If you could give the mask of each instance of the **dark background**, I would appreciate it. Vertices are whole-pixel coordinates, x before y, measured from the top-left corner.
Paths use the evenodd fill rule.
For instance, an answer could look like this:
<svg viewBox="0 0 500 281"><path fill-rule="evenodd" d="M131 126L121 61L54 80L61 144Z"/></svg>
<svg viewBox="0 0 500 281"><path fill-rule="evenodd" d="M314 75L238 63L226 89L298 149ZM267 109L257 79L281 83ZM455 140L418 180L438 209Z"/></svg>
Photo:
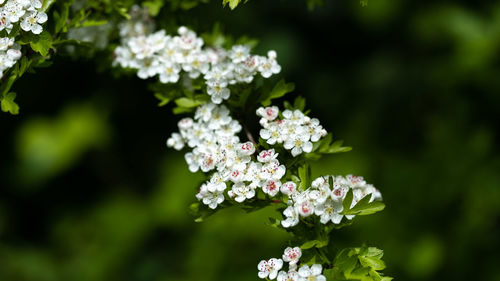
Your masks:
<svg viewBox="0 0 500 281"><path fill-rule="evenodd" d="M500 280L500 156L498 147L500 127L500 2L370 0L368 7L361 7L357 1L345 0L327 1L324 7L309 11L303 1L276 1L252 0L233 11L221 8L219 1L201 5L189 12L178 12L179 22L201 32L209 31L217 20L227 34L244 35L260 39L255 53L264 54L269 49L276 49L283 71L279 76L296 83L295 95L305 96L311 111L334 136L353 148L352 152L326 157L313 166L313 174L361 174L381 190L387 207L382 213L357 219L353 226L334 232L331 241L341 247L358 246L364 243L385 249L386 274L401 280ZM58 57L53 66L23 77L14 87L22 111L17 117L1 113L0 212L0 281L95 280L147 281L158 280L258 280L256 264L262 259L280 256L287 240L287 234L266 225L267 217L276 213L269 209L248 215L237 209L225 209L202 224L195 224L187 211L202 175L189 173L182 154L166 148L165 143L180 117L171 114L170 107L157 107L153 93L147 90L147 82L132 76L115 77L107 71L99 71L99 62ZM166 11L160 18L169 19Z"/></svg>

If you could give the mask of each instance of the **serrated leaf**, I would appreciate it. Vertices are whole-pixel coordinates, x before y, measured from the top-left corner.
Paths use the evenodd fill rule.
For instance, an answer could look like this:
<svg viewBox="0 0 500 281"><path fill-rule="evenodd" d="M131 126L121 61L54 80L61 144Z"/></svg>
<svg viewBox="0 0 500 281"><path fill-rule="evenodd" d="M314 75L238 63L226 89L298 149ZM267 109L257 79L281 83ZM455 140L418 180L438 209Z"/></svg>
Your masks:
<svg viewBox="0 0 500 281"><path fill-rule="evenodd" d="M382 270L386 268L385 264L382 260L372 257L363 256L359 256L358 258L360 262L363 266L370 267L376 270Z"/></svg>
<svg viewBox="0 0 500 281"><path fill-rule="evenodd" d="M286 83L284 79L283 79L278 82L270 92L266 94L261 97L261 104L264 106L268 106L270 105L272 100L278 98L279 98L291 92L295 89L295 85L292 83Z"/></svg>
<svg viewBox="0 0 500 281"><path fill-rule="evenodd" d="M47 31L43 31L42 33L37 36L34 40L30 42L30 47L35 51L39 53L43 56L47 56L49 51L52 46L52 39L50 33Z"/></svg>
<svg viewBox="0 0 500 281"><path fill-rule="evenodd" d="M3 112L9 112L14 115L20 114L19 113L19 107L15 102L16 94L11 92L3 96L3 97L1 100L1 108Z"/></svg>
<svg viewBox="0 0 500 281"><path fill-rule="evenodd" d="M383 256L384 251L375 247L368 247L364 255L370 257L374 257L378 259L381 259Z"/></svg>
<svg viewBox="0 0 500 281"><path fill-rule="evenodd" d="M352 272L351 272L347 274L346 275L347 278L351 279L364 279L369 273L371 269L368 267L362 267L354 269Z"/></svg>

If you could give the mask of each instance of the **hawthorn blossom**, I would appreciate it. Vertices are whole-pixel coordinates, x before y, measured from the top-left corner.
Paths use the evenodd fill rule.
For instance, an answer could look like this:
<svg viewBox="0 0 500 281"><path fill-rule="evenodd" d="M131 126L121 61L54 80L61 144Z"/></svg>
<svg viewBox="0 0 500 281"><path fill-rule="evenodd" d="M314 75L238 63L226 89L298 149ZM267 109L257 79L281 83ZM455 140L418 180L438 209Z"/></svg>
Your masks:
<svg viewBox="0 0 500 281"><path fill-rule="evenodd" d="M299 280L299 276L297 272L295 271L291 271L287 272L283 271L280 271L277 277L277 281L297 281Z"/></svg>
<svg viewBox="0 0 500 281"><path fill-rule="evenodd" d="M22 21L20 25L23 30L26 31L30 31L34 33L35 34L40 34L43 30L42 26L39 24L42 24L46 22L48 18L47 14L43 12L39 12L33 11L34 12L29 12L24 16Z"/></svg>
<svg viewBox="0 0 500 281"><path fill-rule="evenodd" d="M240 202L240 203L247 199L253 198L255 195L255 190L241 182L240 182L233 185L232 191L235 196L235 201Z"/></svg>
<svg viewBox="0 0 500 281"><path fill-rule="evenodd" d="M298 270L299 280L300 281L326 281L326 277L322 274L322 266L319 264L313 264L310 268L308 265L304 265Z"/></svg>
<svg viewBox="0 0 500 281"><path fill-rule="evenodd" d="M287 247L284 251L284 253L282 257L283 261L287 262L290 264L294 264L298 263L299 260L302 255L302 252L300 248L298 247L290 248L292 247Z"/></svg>
<svg viewBox="0 0 500 281"><path fill-rule="evenodd" d="M253 81L254 77L258 74L265 78L280 72L281 68L277 62L277 56L275 51L269 51L267 57L250 54L250 47L246 45L235 45L229 50L218 48L205 47L202 38L198 37L196 33L183 26L179 27L176 36L167 35L164 30L153 33L154 25L143 22L145 17L149 23L152 21L140 7L133 6L131 19L119 25L123 43L115 49L115 59L114 64L126 68L132 68L138 71L138 76L142 79L158 76L161 83L177 83L183 73L187 74L185 78L192 79L203 78L206 86L206 93L211 96L212 103L219 104L228 99L231 93L230 85L243 83L247 84Z"/></svg>
<svg viewBox="0 0 500 281"><path fill-rule="evenodd" d="M0 78L2 78L5 72L16 64L16 62L22 57L21 46L16 41L15 36L11 34L12 29L17 26L23 30L20 32L31 32L35 34L40 34L43 30L41 25L47 21L48 17L44 12L40 11L42 4L40 0L0 0L0 31L6 30L7 37L0 37Z"/></svg>
<svg viewBox="0 0 500 281"><path fill-rule="evenodd" d="M290 181L283 184L282 185L280 189L281 193L285 194L286 195L290 195L296 192L297 186L294 182L293 182Z"/></svg>
<svg viewBox="0 0 500 281"><path fill-rule="evenodd" d="M300 191L296 189L296 185L292 182L287 182L282 185L281 189L282 193L288 195L288 206L283 212L284 219L281 221L281 225L286 228L292 227L298 224L301 217L307 217L313 215L318 216L322 224L332 223L337 224L341 223L343 218L352 219L355 215L345 215L341 214L343 210L345 195L352 189L353 197L350 207L354 207L360 200L366 196L370 196L369 202L382 199L380 192L374 187L364 181L362 177L348 175L346 176L332 176L320 177L312 181L311 187L307 188L306 190Z"/></svg>
<svg viewBox="0 0 500 281"><path fill-rule="evenodd" d="M293 206L289 206L284 210L283 214L286 219L285 219L281 221L281 225L285 228L293 227L299 223L299 215L295 208Z"/></svg>
<svg viewBox="0 0 500 281"><path fill-rule="evenodd" d="M258 108L256 112L261 118L259 122L263 128L260 131L260 137L266 141L269 145L282 144L284 148L291 151L292 156L297 156L303 153L310 153L313 148L313 143L318 141L327 134L326 130L320 125L318 119L308 117L305 114L298 110L286 110L282 112L283 119L278 119L279 111L276 106L263 108L263 107Z"/></svg>
<svg viewBox="0 0 500 281"><path fill-rule="evenodd" d="M257 267L259 271L258 276L262 279L268 278L272 280L276 278L280 269L282 268L283 264L283 260L274 258L272 258L268 260L263 260L259 263Z"/></svg>
<svg viewBox="0 0 500 281"><path fill-rule="evenodd" d="M241 132L242 128L238 121L232 118L227 107L223 105L217 105L213 103L201 104L196 110L193 118L183 118L178 123L179 132L174 132L166 142L167 146L180 150L187 147L191 150L185 154L185 159L191 172L201 171L207 173L211 173L210 179L204 184L197 196L198 200L214 209L228 197L239 203L254 197L259 189L272 197L277 196L282 184L281 179L285 176L286 170L285 166L281 164L277 158L278 154L271 150L262 151L256 156L256 148L252 142L241 142L237 134Z"/></svg>

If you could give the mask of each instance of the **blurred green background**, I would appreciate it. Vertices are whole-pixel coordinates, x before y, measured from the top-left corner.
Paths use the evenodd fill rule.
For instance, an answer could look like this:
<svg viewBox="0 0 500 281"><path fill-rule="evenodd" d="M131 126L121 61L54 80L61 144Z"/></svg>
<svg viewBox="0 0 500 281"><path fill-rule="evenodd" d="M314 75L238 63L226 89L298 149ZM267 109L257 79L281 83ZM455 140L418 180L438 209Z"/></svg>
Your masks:
<svg viewBox="0 0 500 281"><path fill-rule="evenodd" d="M283 69L281 76L296 83L295 95L305 95L312 115L319 118L327 129L355 150L349 153L327 157L314 165L313 174L360 174L382 191L387 207L383 213L357 219L353 225L334 233L331 241L339 247L358 246L365 243L385 250L386 274L400 280L500 280L500 152L500 2L370 0L368 7L361 7L358 1L344 0L327 1L324 7L309 12L304 1L252 0L234 11L221 8L219 1L201 5L179 17L197 31L210 31L215 20L221 22L226 33L237 36L245 34L260 40L255 52L263 54L269 49L275 49ZM153 94L147 90L147 82L132 76L117 78L107 72L100 72L95 62L61 57L52 67L24 77L14 87L21 110L19 117L1 113L0 212L0 281L71 281L258 280L256 266L261 259L280 256L288 238L286 233L267 226L267 217L276 215L270 208L248 215L237 209L225 209L201 224L194 223L187 211L202 176L188 172L181 153L167 149L165 143L180 117L171 115L169 107L158 108Z"/></svg>

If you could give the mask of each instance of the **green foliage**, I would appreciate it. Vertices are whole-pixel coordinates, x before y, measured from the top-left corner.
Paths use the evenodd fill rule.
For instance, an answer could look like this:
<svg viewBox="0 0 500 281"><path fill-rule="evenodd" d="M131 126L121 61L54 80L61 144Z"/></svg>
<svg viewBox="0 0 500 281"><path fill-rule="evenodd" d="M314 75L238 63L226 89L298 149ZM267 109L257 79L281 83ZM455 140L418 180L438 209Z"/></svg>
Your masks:
<svg viewBox="0 0 500 281"><path fill-rule="evenodd" d="M375 200L371 202L370 201L372 195L370 194L365 196L360 200L356 204L356 205L351 208L350 207L353 201L353 193L352 189L348 191L343 202L343 206L344 210L340 214L347 215L369 215L381 211L385 208L385 204L381 201Z"/></svg>
<svg viewBox="0 0 500 281"><path fill-rule="evenodd" d="M3 112L8 112L14 115L17 115L19 112L19 107L14 101L16 94L14 93L7 93L9 94L4 94L0 100L1 102L1 108Z"/></svg>
<svg viewBox="0 0 500 281"><path fill-rule="evenodd" d="M264 92L264 94L259 98L260 103L264 106L268 106L270 105L272 100L275 99L280 98L287 94L291 92L295 89L295 85L292 83L286 83L284 79L282 79L277 83L271 91Z"/></svg>
<svg viewBox="0 0 500 281"><path fill-rule="evenodd" d="M34 39L29 42L31 48L35 51L39 53L40 53L40 55L44 57L48 55L49 51L52 46L52 40L51 36L48 31L43 31L40 35L35 37Z"/></svg>
<svg viewBox="0 0 500 281"><path fill-rule="evenodd" d="M222 4L224 5L222 6L227 6L225 5L229 4L229 6L233 11L243 0L223 0ZM244 4L245 3L249 1L248 0L244 0Z"/></svg>
<svg viewBox="0 0 500 281"><path fill-rule="evenodd" d="M349 280L372 281L389 281L393 278L384 276L379 271L385 269L385 263L382 261L383 251L374 247L367 247L366 246L359 248L348 248L341 251L339 253L335 258L333 262L333 268L325 271L326 280Z"/></svg>

